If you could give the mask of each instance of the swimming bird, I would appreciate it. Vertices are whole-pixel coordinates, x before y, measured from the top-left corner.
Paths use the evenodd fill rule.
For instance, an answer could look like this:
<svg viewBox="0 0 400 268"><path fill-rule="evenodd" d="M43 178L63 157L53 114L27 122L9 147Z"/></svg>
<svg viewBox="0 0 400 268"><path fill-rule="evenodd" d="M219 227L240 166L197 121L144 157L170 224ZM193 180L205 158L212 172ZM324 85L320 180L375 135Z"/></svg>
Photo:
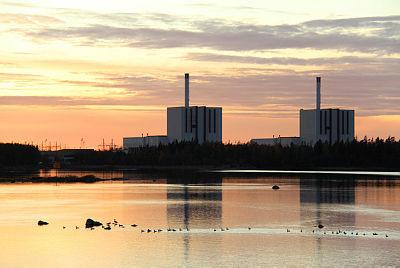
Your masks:
<svg viewBox="0 0 400 268"><path fill-rule="evenodd" d="M358 236L358 232L357 231L355 235Z"/></svg>
<svg viewBox="0 0 400 268"><path fill-rule="evenodd" d="M158 230L153 230L154 233L158 232L156 231Z"/></svg>
<svg viewBox="0 0 400 268"><path fill-rule="evenodd" d="M249 228L248 226L248 230L251 230L250 226Z"/></svg>
<svg viewBox="0 0 400 268"><path fill-rule="evenodd" d="M378 234L374 232L373 235L378 235Z"/></svg>
<svg viewBox="0 0 400 268"><path fill-rule="evenodd" d="M64 229L67 227L63 226L63 230Z"/></svg>
<svg viewBox="0 0 400 268"><path fill-rule="evenodd" d="M149 229L147 229L147 233L150 233L152 231Z"/></svg>
<svg viewBox="0 0 400 268"><path fill-rule="evenodd" d="M216 229L214 229L214 232L216 232Z"/></svg>
<svg viewBox="0 0 400 268"><path fill-rule="evenodd" d="M386 233L385 235L386 239L388 236Z"/></svg>
<svg viewBox="0 0 400 268"><path fill-rule="evenodd" d="M302 228L300 232L302 233Z"/></svg>
<svg viewBox="0 0 400 268"><path fill-rule="evenodd" d="M176 229L172 229L173 232L176 232Z"/></svg>
<svg viewBox="0 0 400 268"><path fill-rule="evenodd" d="M314 229L312 232L314 233Z"/></svg>
<svg viewBox="0 0 400 268"><path fill-rule="evenodd" d="M227 232L229 229L227 226L226 228Z"/></svg>
<svg viewBox="0 0 400 268"><path fill-rule="evenodd" d="M347 234L344 230L343 234L346 235Z"/></svg>
<svg viewBox="0 0 400 268"><path fill-rule="evenodd" d="M325 227L321 224L319 224L318 227L320 229L321 229Z"/></svg>

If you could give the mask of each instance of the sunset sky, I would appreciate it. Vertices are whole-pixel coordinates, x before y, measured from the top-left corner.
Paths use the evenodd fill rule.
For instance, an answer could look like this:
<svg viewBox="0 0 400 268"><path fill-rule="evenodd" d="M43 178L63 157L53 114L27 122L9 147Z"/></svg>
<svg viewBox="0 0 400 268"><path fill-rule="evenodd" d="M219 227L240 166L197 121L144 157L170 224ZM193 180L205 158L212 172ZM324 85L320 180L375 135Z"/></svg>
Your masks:
<svg viewBox="0 0 400 268"><path fill-rule="evenodd" d="M74 0L0 1L0 142L6 142L61 143L67 146L79 147L83 137L86 147L96 148L103 138L108 142L112 139L120 146L123 136L166 134L166 106L184 105L184 85L183 74L188 71L191 76L191 105L223 106L223 140L234 142L275 135L298 136L298 113L300 108L313 108L315 103L315 76L322 75L322 106L356 109L356 133L358 137L395 136L400 139L400 0L354 0L316 1L312 0L248 1L231 0L227 1L134 1L130 0L96 1Z"/></svg>

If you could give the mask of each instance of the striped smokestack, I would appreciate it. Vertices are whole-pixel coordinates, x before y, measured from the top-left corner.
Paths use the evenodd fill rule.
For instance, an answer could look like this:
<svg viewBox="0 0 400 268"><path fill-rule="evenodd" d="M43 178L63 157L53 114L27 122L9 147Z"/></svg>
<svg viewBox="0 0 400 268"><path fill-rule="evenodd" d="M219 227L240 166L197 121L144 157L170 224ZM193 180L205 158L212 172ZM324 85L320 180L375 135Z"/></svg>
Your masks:
<svg viewBox="0 0 400 268"><path fill-rule="evenodd" d="M189 108L190 104L189 106L189 73L185 73L185 107L188 108Z"/></svg>

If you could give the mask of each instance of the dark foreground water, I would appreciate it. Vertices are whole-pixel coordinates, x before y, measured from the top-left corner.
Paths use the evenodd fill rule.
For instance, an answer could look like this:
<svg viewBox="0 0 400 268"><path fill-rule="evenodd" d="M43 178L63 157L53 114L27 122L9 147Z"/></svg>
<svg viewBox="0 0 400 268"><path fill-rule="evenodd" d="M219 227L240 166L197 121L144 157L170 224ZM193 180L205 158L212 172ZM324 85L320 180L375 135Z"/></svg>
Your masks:
<svg viewBox="0 0 400 268"><path fill-rule="evenodd" d="M129 181L88 184L0 184L0 267L188 267L267 267L280 266L303 267L351 267L400 266L400 179L395 177L351 175L320 175L306 174L298 175L256 174L250 175L225 173L192 175L145 175L137 176L132 173L109 174L103 171L104 176L133 178ZM108 222L116 219L123 227L111 225L110 231L99 228L92 230L83 228L87 218ZM36 226L39 219L49 221L49 226ZM275 191L270 188L277 183L282 189ZM164 231L147 233L147 229L161 229ZM325 225L324 229L315 228L319 224ZM177 230L168 232L168 228Z"/></svg>

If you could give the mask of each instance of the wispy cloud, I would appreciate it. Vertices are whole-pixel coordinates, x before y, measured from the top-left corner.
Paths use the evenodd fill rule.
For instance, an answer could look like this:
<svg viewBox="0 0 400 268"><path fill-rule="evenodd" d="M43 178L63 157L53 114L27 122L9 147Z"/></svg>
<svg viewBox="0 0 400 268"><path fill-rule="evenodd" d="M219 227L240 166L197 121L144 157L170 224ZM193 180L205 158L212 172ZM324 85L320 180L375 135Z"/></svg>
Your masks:
<svg viewBox="0 0 400 268"><path fill-rule="evenodd" d="M307 48L318 49L334 49L351 51L374 52L396 53L400 52L400 16L357 18L348 19L311 21L294 25L265 25L231 24L220 21L193 21L189 24L195 29L191 30L175 28L131 27L120 27L101 24L90 25L79 27L51 27L25 33L33 38L47 40L52 39L81 40L84 44L88 42L93 43L106 41L115 41L117 45L145 48L172 48L183 47L210 48L218 50L235 51L267 50L280 49L303 49ZM168 20L174 20L171 16Z"/></svg>

